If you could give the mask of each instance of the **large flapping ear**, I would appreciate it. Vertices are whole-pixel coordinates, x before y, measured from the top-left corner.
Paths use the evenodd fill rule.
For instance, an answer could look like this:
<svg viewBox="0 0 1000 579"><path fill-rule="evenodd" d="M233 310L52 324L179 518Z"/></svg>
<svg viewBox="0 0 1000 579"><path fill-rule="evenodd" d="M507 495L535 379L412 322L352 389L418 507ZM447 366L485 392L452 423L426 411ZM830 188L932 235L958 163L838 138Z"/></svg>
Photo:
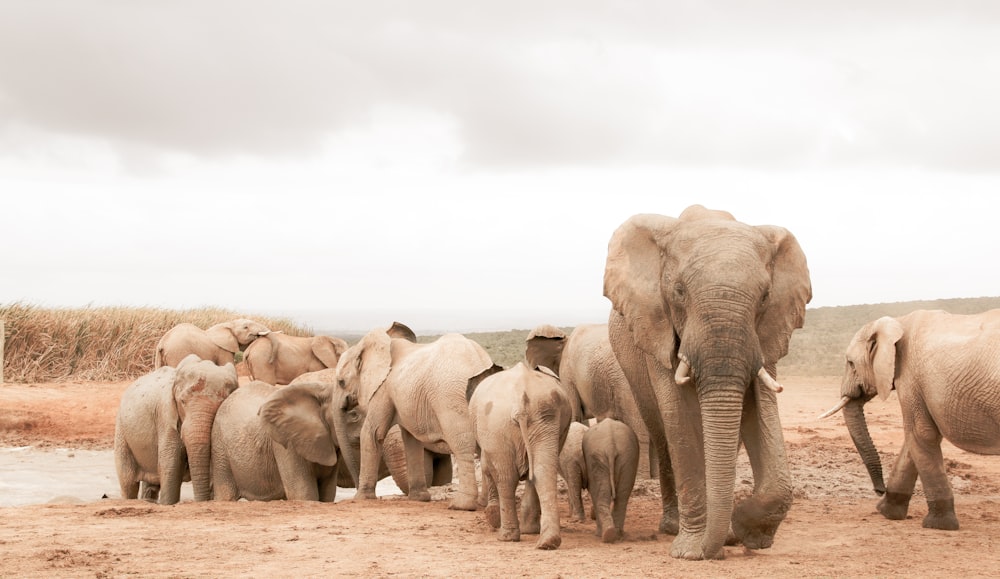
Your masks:
<svg viewBox="0 0 1000 579"><path fill-rule="evenodd" d="M315 336L312 340L311 351L327 368L336 368L338 362L341 355L347 350L348 346L347 342L340 338L327 336Z"/></svg>
<svg viewBox="0 0 1000 579"><path fill-rule="evenodd" d="M385 332L392 338L402 338L415 343L418 341L414 331L404 324L397 321L394 321L390 327Z"/></svg>
<svg viewBox="0 0 1000 579"><path fill-rule="evenodd" d="M609 298L614 309L622 315L636 345L644 352L653 356L666 368L672 368L672 358L675 347L675 333L660 287L664 255L670 252L666 242L667 235L679 221L673 218L649 214L639 214L630 218L615 231L609 243L604 280L604 295Z"/></svg>
<svg viewBox="0 0 1000 579"><path fill-rule="evenodd" d="M337 464L337 447L331 427L324 421L324 402L329 396L328 389L332 386L315 383L305 383L283 387L275 390L260 407L258 414L262 421L266 433L275 441L311 462L331 466Z"/></svg>
<svg viewBox="0 0 1000 579"><path fill-rule="evenodd" d="M893 387L895 370L896 344L903 335L903 326L893 317L884 316L871 324L872 332L869 338L868 350L875 386L880 399L885 401Z"/></svg>
<svg viewBox="0 0 1000 579"><path fill-rule="evenodd" d="M503 371L503 367L494 363L491 367L470 378L467 383L467 388L466 397L467 401L471 400L471 397L480 383L488 377L499 372Z"/></svg>
<svg viewBox="0 0 1000 579"><path fill-rule="evenodd" d="M563 350L567 337L566 333L557 327L545 323L532 329L526 339L526 345L525 358L529 367L544 366L549 368L558 374Z"/></svg>
<svg viewBox="0 0 1000 579"><path fill-rule="evenodd" d="M219 347L234 354L240 351L240 345L237 337L232 328L231 322L222 324L217 324L209 328L206 332L210 340Z"/></svg>
<svg viewBox="0 0 1000 579"><path fill-rule="evenodd" d="M758 325L758 333L765 365L773 365L788 353L788 345L793 331L803 326L805 317L806 305L812 298L811 281L805 255L795 237L787 229L777 226L763 225L754 228L761 233L771 242L773 250L771 263L767 264L771 275L771 287L764 310Z"/></svg>

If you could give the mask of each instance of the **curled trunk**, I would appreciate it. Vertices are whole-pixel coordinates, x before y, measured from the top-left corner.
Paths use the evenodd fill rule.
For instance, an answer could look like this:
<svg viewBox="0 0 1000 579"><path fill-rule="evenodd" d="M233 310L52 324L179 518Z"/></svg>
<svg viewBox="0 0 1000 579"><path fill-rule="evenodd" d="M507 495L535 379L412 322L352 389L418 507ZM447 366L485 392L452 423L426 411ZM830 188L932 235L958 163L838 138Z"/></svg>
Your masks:
<svg viewBox="0 0 1000 579"><path fill-rule="evenodd" d="M880 458L871 438L864 413L865 400L858 398L850 401L843 409L844 418L851 437L865 465L872 480L875 492L879 495L883 495L886 491Z"/></svg>

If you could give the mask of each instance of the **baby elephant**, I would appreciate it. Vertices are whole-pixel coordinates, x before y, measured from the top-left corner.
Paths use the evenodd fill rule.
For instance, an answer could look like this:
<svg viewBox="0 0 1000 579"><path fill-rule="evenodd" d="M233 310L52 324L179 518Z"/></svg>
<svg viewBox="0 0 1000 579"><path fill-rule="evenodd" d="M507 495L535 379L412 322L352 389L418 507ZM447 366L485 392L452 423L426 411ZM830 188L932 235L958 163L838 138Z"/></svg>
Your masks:
<svg viewBox="0 0 1000 579"><path fill-rule="evenodd" d="M639 447L637 436L628 425L613 419L604 419L588 429L583 435L582 445L589 483L588 489L592 500L597 522L597 535L606 543L615 542L622 537L627 505L634 485L638 469Z"/></svg>
<svg viewBox="0 0 1000 579"><path fill-rule="evenodd" d="M566 484L571 520L578 522L583 522L587 521L582 500L582 489L588 489L588 474L586 461L584 457L582 443L584 434L588 431L588 427L581 422L572 422L569 427L565 442L559 456L559 473Z"/></svg>

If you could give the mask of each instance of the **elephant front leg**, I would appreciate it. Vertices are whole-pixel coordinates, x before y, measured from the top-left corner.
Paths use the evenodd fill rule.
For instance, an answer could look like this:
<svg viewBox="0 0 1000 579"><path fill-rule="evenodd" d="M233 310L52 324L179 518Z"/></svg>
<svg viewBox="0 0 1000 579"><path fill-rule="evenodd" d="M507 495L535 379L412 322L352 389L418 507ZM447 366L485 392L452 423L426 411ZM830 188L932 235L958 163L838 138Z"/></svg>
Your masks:
<svg viewBox="0 0 1000 579"><path fill-rule="evenodd" d="M894 464L886 485L886 493L879 501L876 508L885 518L892 520L902 520L906 518L910 502L918 476L918 472L910 453L911 442L908 436L904 438L903 444Z"/></svg>
<svg viewBox="0 0 1000 579"><path fill-rule="evenodd" d="M732 529L736 536L748 549L762 549L771 547L778 527L785 517L792 503L792 487L777 407L776 394L770 389L758 386L749 388L746 396L742 420L742 436L755 478L754 494L736 506L732 518Z"/></svg>
<svg viewBox="0 0 1000 579"><path fill-rule="evenodd" d="M161 442L158 461L160 484L160 490L158 504L165 505L177 504L180 500L181 485L187 461L186 454L178 436L175 441L171 438L166 444Z"/></svg>
<svg viewBox="0 0 1000 579"><path fill-rule="evenodd" d="M475 511L478 507L478 487L475 472L475 457L476 443L469 424L468 430L452 435L449 441L449 446L452 450L457 463L458 479L458 489L449 507L456 510Z"/></svg>
<svg viewBox="0 0 1000 579"><path fill-rule="evenodd" d="M427 477L425 471L425 450L421 442L414 437L405 428L400 428L406 456L409 487L408 497L412 500L424 502L430 501L431 497L427 487Z"/></svg>
<svg viewBox="0 0 1000 579"><path fill-rule="evenodd" d="M375 487L377 483L379 464L382 454L382 442L388 429L383 430L381 438L375 424L370 420L366 420L362 426L360 435L361 459L358 486L355 498L359 500L377 499Z"/></svg>

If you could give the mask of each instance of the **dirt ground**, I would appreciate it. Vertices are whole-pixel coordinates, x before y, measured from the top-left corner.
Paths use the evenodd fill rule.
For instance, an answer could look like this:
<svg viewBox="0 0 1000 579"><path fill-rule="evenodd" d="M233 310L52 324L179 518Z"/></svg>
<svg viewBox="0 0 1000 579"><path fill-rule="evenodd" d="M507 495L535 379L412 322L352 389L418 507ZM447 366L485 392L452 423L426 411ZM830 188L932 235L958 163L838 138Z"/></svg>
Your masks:
<svg viewBox="0 0 1000 579"><path fill-rule="evenodd" d="M920 525L927 506L918 493L906 521L888 521L875 512L876 495L839 415L822 422L816 416L837 401L838 379L782 377L786 389L779 397L787 448L795 485L795 502L771 549L747 553L742 547L727 547L725 561L682 562L668 557L671 536L658 534L658 485L642 480L630 501L625 541L603 545L594 534L595 524L567 522L567 503L563 502L562 546L556 551L536 551L532 535L517 543L500 543L480 512L448 511L446 497L453 487L439 487L432 503L414 503L400 497L326 504L295 502L194 503L189 500L170 507L118 499L116 478L108 460L118 399L127 383L0 385L0 448L87 458L92 453L110 465L102 480L111 493L97 488L65 493L60 478L39 480L41 496L53 496L44 503L0 507L0 577L104 577L128 575L179 577L411 576L599 577L630 576L736 577L867 576L975 577L1000 575L1000 457L977 456L944 444L962 530L951 532L925 530ZM902 440L898 401L869 403L869 424L888 470ZM738 493L749 489L750 477L745 462L740 468ZM84 477L83 468L67 468L61 477Z"/></svg>

